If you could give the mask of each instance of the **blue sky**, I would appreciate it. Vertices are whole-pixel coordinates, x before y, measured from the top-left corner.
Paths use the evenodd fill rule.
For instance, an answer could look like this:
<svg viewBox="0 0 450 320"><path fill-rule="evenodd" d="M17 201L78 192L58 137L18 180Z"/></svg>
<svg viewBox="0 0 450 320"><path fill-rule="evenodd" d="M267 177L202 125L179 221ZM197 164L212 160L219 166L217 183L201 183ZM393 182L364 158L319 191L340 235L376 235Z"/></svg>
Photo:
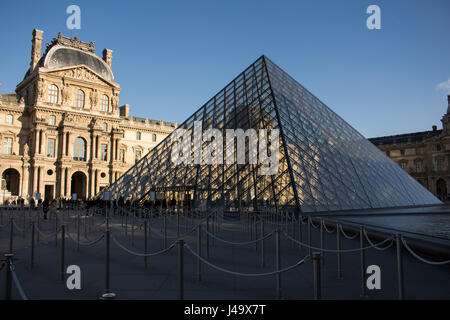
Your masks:
<svg viewBox="0 0 450 320"><path fill-rule="evenodd" d="M388 1L372 0L245 1L194 1L48 1L0 0L1 57L0 62L0 93L12 92L27 70L30 62L31 38L33 28L44 30L44 43L48 42L60 32L67 36L77 36L84 41L94 41L98 56L105 47L114 50L112 66L116 80L121 86L120 103L130 103L132 115L180 123L261 55L265 54L364 135L370 137L428 130L436 123L440 128L440 120L446 109L450 83L441 85L444 89L437 89L438 85L450 81L450 0L392 0ZM376 3L381 9L381 30L368 30L366 26L366 7ZM66 9L72 3L81 7L81 30L68 30L66 26Z"/></svg>

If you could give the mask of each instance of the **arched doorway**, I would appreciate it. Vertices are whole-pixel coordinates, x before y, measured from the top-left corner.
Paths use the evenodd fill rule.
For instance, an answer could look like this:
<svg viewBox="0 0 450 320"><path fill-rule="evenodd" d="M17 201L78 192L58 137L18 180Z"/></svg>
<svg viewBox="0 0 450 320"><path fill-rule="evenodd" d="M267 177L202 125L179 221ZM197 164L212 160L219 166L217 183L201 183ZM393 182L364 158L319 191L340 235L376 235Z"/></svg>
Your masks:
<svg viewBox="0 0 450 320"><path fill-rule="evenodd" d="M446 183L444 179L441 178L437 180L436 185L436 192L438 196L441 200L445 200L447 196L447 187Z"/></svg>
<svg viewBox="0 0 450 320"><path fill-rule="evenodd" d="M2 179L5 179L6 185L6 190L10 192L12 196L17 196L19 195L20 185L20 175L18 171L12 168L9 168L4 171L2 175Z"/></svg>
<svg viewBox="0 0 450 320"><path fill-rule="evenodd" d="M79 200L83 199L84 201L86 198L86 193L87 179L86 175L82 172L81 171L77 171L72 175L71 182L71 196L73 197L74 194L76 194L76 199Z"/></svg>

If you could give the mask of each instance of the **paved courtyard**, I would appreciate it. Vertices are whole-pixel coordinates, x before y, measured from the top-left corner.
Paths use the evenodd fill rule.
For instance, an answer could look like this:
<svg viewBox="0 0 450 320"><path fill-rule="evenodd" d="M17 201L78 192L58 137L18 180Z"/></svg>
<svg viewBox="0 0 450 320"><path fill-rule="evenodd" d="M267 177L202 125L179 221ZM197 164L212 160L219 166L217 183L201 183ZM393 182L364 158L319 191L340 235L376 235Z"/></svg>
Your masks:
<svg viewBox="0 0 450 320"><path fill-rule="evenodd" d="M239 219L218 214L217 221L211 218L209 228L209 258L206 257L206 220L200 218L179 216L179 227L177 227L177 215L166 215L167 238L166 242L168 247L177 239L177 230L188 246L197 252L197 224L202 223L201 241L203 258L220 269L201 263L201 282L197 278L197 258L186 246L183 251L184 284L184 299L234 299L269 300L278 298L276 275L270 273L276 269L276 223L271 217L264 219L264 267L261 266L261 241L243 244L261 238L261 223L256 224L257 233L251 231L245 214ZM25 233L20 229L38 219L35 212L24 214L15 210L12 214L15 218L13 249L15 272L28 299L98 299L105 291L106 274L105 262L106 253L105 238L92 245L83 245L100 237L105 230L104 216L99 214L85 218L83 211L80 220L80 247L77 251L77 211L58 213L58 223L67 225L67 234L65 240L65 266L78 265L81 269L81 290L69 290L61 277L61 231L55 246L54 230L55 226L54 217L39 221L40 239L34 250L34 268L31 268L31 227L27 227ZM134 255L119 247L111 237L110 250L110 291L116 294L118 299L178 299L179 292L178 271L178 249L176 245L169 250L158 255L147 257L147 269L143 257ZM413 257L405 249L403 256L405 299L450 299L450 265L438 266L425 264ZM337 278L337 253L325 253L321 269L321 293L323 299L360 299L360 250L341 253L342 279ZM381 290L366 290L368 299L397 299L397 271L395 245L383 251L372 248L366 249L366 266L375 264L381 268ZM304 263L280 274L281 291L280 299L313 299L313 264L311 259L307 259ZM111 235L124 247L136 253L144 253L144 219L134 218L130 214L126 219L121 216L112 216L110 223ZM292 266L309 255L309 250L292 241L299 238L298 221L294 220L280 226L280 270ZM149 220L148 253L164 250L164 220L162 216L154 216ZM9 212L3 211L0 233L0 251L2 255L9 250ZM324 231L324 249L336 249L336 234ZM350 240L341 235L341 249L359 249L359 239ZM320 230L312 226L312 246L320 247ZM1 298L5 293L5 268L0 271ZM307 224L302 225L302 242L308 243ZM21 299L19 293L13 281L12 299Z"/></svg>

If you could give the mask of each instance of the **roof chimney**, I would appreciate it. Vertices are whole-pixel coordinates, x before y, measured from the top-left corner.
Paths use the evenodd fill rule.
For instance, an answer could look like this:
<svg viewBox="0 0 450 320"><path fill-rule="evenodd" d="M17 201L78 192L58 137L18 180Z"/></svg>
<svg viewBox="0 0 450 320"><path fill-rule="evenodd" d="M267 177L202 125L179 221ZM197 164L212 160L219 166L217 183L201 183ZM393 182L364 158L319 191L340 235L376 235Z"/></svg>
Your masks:
<svg viewBox="0 0 450 320"><path fill-rule="evenodd" d="M433 131L436 131L437 130L437 126L435 125L433 125L432 128Z"/></svg>
<svg viewBox="0 0 450 320"><path fill-rule="evenodd" d="M112 53L113 51L109 49L104 49L103 52L103 59L111 68L112 57Z"/></svg>
<svg viewBox="0 0 450 320"><path fill-rule="evenodd" d="M128 104L126 104L119 107L119 112L120 116L124 117L128 117L129 115L130 105Z"/></svg>
<svg viewBox="0 0 450 320"><path fill-rule="evenodd" d="M36 29L34 29L32 33L33 37L32 39L31 60L30 65L31 71L33 71L40 59L42 51L42 49L43 31Z"/></svg>
<svg viewBox="0 0 450 320"><path fill-rule="evenodd" d="M448 104L447 114L450 114L450 93L448 96L447 94Z"/></svg>

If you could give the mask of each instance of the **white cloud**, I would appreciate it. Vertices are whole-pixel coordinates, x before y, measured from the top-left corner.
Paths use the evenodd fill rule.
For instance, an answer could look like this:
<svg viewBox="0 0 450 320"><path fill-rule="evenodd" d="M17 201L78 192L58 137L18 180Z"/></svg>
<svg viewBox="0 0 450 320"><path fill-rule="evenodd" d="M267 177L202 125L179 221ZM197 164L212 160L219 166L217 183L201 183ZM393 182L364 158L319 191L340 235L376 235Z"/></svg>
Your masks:
<svg viewBox="0 0 450 320"><path fill-rule="evenodd" d="M447 93L448 94L450 94L450 78L446 81L442 82L437 85L436 90L441 90Z"/></svg>

